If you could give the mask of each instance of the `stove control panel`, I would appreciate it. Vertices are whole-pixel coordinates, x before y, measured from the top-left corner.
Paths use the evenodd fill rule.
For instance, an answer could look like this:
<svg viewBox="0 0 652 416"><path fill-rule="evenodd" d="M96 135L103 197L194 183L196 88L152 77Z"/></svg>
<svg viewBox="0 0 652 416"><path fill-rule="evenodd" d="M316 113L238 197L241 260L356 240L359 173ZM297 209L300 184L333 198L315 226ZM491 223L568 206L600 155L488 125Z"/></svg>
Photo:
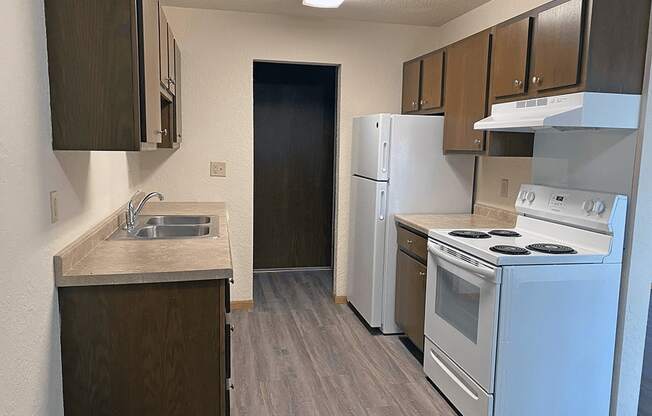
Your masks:
<svg viewBox="0 0 652 416"><path fill-rule="evenodd" d="M548 205L550 210L559 212L563 211L566 207L566 203L569 199L569 195L565 193L553 193L550 198Z"/></svg>
<svg viewBox="0 0 652 416"><path fill-rule="evenodd" d="M515 207L517 212L525 215L581 227L603 231L609 231L614 209L618 201L624 200L624 206L626 211L626 197L621 195L603 193L599 192L556 188L538 185L522 185L516 201Z"/></svg>

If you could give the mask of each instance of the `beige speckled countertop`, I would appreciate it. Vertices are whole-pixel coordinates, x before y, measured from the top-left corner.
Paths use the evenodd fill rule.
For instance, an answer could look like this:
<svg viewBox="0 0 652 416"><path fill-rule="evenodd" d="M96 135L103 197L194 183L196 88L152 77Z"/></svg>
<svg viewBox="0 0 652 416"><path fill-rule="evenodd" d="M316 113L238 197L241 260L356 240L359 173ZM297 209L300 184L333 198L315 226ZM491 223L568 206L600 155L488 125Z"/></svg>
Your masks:
<svg viewBox="0 0 652 416"><path fill-rule="evenodd" d="M140 215L195 215L216 216L219 220L219 235L215 237L190 239L148 240L111 240L106 238L118 227L120 215L119 211L56 255L54 259L55 269L55 279L57 287L70 286L106 285L218 279L231 278L233 274L230 247L227 211L224 203L170 202L152 202L146 204Z"/></svg>
<svg viewBox="0 0 652 416"><path fill-rule="evenodd" d="M477 214L404 214L406 215L397 214L394 219L403 225L421 232L427 235L430 229L435 229L440 228L444 229L457 228L461 229L486 228L512 228L515 222L503 219L499 219Z"/></svg>

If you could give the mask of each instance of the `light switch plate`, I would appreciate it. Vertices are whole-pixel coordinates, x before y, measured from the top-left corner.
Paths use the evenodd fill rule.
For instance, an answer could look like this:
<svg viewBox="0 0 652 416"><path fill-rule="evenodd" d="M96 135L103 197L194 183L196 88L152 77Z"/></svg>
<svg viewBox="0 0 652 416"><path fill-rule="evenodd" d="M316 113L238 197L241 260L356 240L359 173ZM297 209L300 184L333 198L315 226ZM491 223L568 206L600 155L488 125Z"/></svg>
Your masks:
<svg viewBox="0 0 652 416"><path fill-rule="evenodd" d="M53 224L57 222L59 218L58 205L58 195L57 191L51 191L50 194L50 205L51 223Z"/></svg>
<svg viewBox="0 0 652 416"><path fill-rule="evenodd" d="M210 176L215 177L226 177L226 163L224 162L210 162Z"/></svg>

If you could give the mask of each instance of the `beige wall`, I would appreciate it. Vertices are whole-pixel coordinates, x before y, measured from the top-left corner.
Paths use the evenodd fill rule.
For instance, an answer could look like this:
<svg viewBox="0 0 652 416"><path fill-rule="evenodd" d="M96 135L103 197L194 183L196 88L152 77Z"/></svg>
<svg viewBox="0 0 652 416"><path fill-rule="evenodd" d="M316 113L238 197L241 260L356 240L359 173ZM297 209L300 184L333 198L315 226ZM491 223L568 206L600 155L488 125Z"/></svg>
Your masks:
<svg viewBox="0 0 652 416"><path fill-rule="evenodd" d="M147 182L146 190L160 190L173 200L225 200L229 206L235 279L234 300L252 299L253 189L253 93L252 68L253 60L267 60L334 64L341 65L339 143L337 174L339 190L337 201L338 215L336 247L337 256L336 273L337 294L346 295L346 258L348 235L348 204L349 196L351 121L354 116L368 113L400 111L402 61L416 55L419 41L429 38L435 29L394 25L285 17L281 16L180 8L165 8L170 24L179 40L183 55L184 142L180 150L171 155L144 155L142 168L153 177ZM227 162L227 178L209 178L210 160Z"/></svg>
<svg viewBox="0 0 652 416"><path fill-rule="evenodd" d="M0 43L0 67L6 76L0 104L0 204L0 415L63 415L59 334L58 307L53 275L52 255L126 201L139 182L138 156L121 153L60 152L55 154L51 149L51 134L43 1L8 0L3 3L5 10L0 17L2 38L12 40ZM50 225L49 193L58 190L60 221Z"/></svg>
<svg viewBox="0 0 652 416"><path fill-rule="evenodd" d="M476 202L505 210L514 211L514 204L520 188L520 184L532 182L532 158L481 157L478 161L476 176ZM507 192L506 196L502 194L502 181L507 179Z"/></svg>

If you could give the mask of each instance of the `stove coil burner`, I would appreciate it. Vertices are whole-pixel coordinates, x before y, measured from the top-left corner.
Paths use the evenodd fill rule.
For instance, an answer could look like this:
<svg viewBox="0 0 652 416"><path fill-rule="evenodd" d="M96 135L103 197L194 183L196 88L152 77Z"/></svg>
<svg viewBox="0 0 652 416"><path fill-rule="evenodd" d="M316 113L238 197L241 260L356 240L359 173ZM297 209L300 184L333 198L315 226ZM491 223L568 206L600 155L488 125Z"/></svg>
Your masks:
<svg viewBox="0 0 652 416"><path fill-rule="evenodd" d="M448 233L450 234L448 235L465 238L482 239L490 238L492 237L488 234L484 232L475 231L467 230L456 230Z"/></svg>
<svg viewBox="0 0 652 416"><path fill-rule="evenodd" d="M490 247L490 250L498 253L512 255L528 255L532 253L526 249L521 247L506 245L498 245Z"/></svg>
<svg viewBox="0 0 652 416"><path fill-rule="evenodd" d="M549 254L577 254L577 251L570 247L551 243L538 243L536 244L528 245L527 248L538 252Z"/></svg>
<svg viewBox="0 0 652 416"><path fill-rule="evenodd" d="M515 231L509 230L491 230L493 231L489 231L489 234L496 236L505 237L522 237L520 236L522 235Z"/></svg>

